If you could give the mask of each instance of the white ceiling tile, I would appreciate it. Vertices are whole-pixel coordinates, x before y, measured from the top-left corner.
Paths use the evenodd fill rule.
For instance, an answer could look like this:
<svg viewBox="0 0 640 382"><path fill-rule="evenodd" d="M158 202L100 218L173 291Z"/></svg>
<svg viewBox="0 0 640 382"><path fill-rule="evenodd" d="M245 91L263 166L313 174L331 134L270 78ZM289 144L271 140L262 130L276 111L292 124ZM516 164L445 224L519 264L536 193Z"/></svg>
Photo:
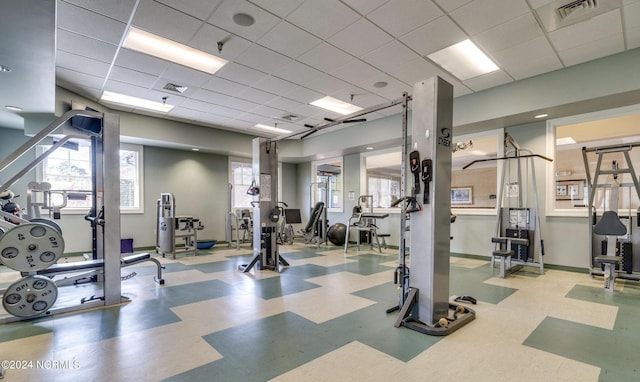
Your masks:
<svg viewBox="0 0 640 382"><path fill-rule="evenodd" d="M291 59L281 54L256 44L255 44L250 47L236 59L236 62L266 73L269 73L285 65L291 61Z"/></svg>
<svg viewBox="0 0 640 382"><path fill-rule="evenodd" d="M284 66L275 70L272 74L277 77L281 78L288 81L300 84L302 83L306 83L318 77L324 73L307 65L296 61L292 61Z"/></svg>
<svg viewBox="0 0 640 382"><path fill-rule="evenodd" d="M204 89L198 89L192 94L191 98L213 104L218 104L222 105L231 97L228 95Z"/></svg>
<svg viewBox="0 0 640 382"><path fill-rule="evenodd" d="M230 118L235 118L244 113L244 111L230 108L221 106L219 105L212 105L212 109L211 107L208 112L212 114L214 114L218 116L222 116Z"/></svg>
<svg viewBox="0 0 640 382"><path fill-rule="evenodd" d="M246 88L245 90L237 94L236 97L242 99L257 103L262 104L266 103L278 97L277 95L264 91L253 88Z"/></svg>
<svg viewBox="0 0 640 382"><path fill-rule="evenodd" d="M505 84L514 81L504 71L500 70L472 78L463 82L465 85L474 91L480 91L489 88Z"/></svg>
<svg viewBox="0 0 640 382"><path fill-rule="evenodd" d="M539 37L544 35L544 34L532 13L526 13L520 16L473 36L473 41L486 51L497 51L505 49Z"/></svg>
<svg viewBox="0 0 640 382"><path fill-rule="evenodd" d="M56 85L73 92L88 99L96 101L99 99L103 92L101 88L93 88L85 84L80 83L75 81L71 82L66 81L60 78L56 78Z"/></svg>
<svg viewBox="0 0 640 382"><path fill-rule="evenodd" d="M358 59L353 59L345 65L336 69L332 70L331 74L336 77L350 83L358 83L364 80L379 74L382 75L381 71L366 63Z"/></svg>
<svg viewBox="0 0 640 382"><path fill-rule="evenodd" d="M254 87L261 90L274 94L280 95L288 93L295 90L298 86L298 85L282 79L272 76L267 76L262 79L254 84Z"/></svg>
<svg viewBox="0 0 640 382"><path fill-rule="evenodd" d="M80 86L92 88L101 89L104 81L103 77L99 76L94 76L89 74L78 72L73 70L60 67L56 67L56 81L60 80L65 81L69 83L73 83Z"/></svg>
<svg viewBox="0 0 640 382"><path fill-rule="evenodd" d="M333 45L355 56L360 56L375 49L380 47L393 40L392 36L382 30L366 19L363 18L332 36L328 41Z"/></svg>
<svg viewBox="0 0 640 382"><path fill-rule="evenodd" d="M330 72L334 69L344 65L352 59L353 57L346 53L331 45L326 43L322 43L300 57L297 59L300 61L323 72Z"/></svg>
<svg viewBox="0 0 640 382"><path fill-rule="evenodd" d="M57 12L57 26L60 28L116 45L120 43L125 30L126 24L70 4L63 2L59 2Z"/></svg>
<svg viewBox="0 0 640 382"><path fill-rule="evenodd" d="M251 113L247 112L246 112L237 117L240 120L250 122L254 124L259 123L265 120L265 116Z"/></svg>
<svg viewBox="0 0 640 382"><path fill-rule="evenodd" d="M247 89L247 86L239 83L222 78L215 76L211 78L206 83L202 85L202 88L216 92L226 94L228 95L237 94Z"/></svg>
<svg viewBox="0 0 640 382"><path fill-rule="evenodd" d="M545 37L540 37L498 52L494 52L493 57L496 61L497 65L499 66L517 80L556 70L561 69L563 65Z"/></svg>
<svg viewBox="0 0 640 382"><path fill-rule="evenodd" d="M248 49L253 43L239 36L231 34L221 29L209 24L204 24L198 31L188 45L192 47L225 59L231 61ZM223 42L222 52L220 53L218 49L218 42Z"/></svg>
<svg viewBox="0 0 640 382"><path fill-rule="evenodd" d="M495 1L497 0L475 0L451 12L450 15L459 26L468 34L474 35L508 21L524 14L530 11L525 1L521 0Z"/></svg>
<svg viewBox="0 0 640 382"><path fill-rule="evenodd" d="M121 0L115 1L93 0L64 0L64 2L71 3L108 17L127 23L134 9L136 0ZM58 6L62 6L62 1L58 1Z"/></svg>
<svg viewBox="0 0 640 382"><path fill-rule="evenodd" d="M353 9L361 14L366 15L372 11L379 7L389 0L341 0L341 2L347 5Z"/></svg>
<svg viewBox="0 0 640 382"><path fill-rule="evenodd" d="M533 9L537 9L550 3L554 1L555 0L528 0L530 4Z"/></svg>
<svg viewBox="0 0 640 382"><path fill-rule="evenodd" d="M301 5L287 17L287 20L298 26L323 39L326 39L358 20L360 17L357 13L336 0L324 0L320 1L307 1Z"/></svg>
<svg viewBox="0 0 640 382"><path fill-rule="evenodd" d="M187 1L181 0L155 0L157 1L201 20L205 20L211 15L214 10L221 2L221 0L191 0Z"/></svg>
<svg viewBox="0 0 640 382"><path fill-rule="evenodd" d="M212 118L210 114L203 111L193 109L185 107L174 107L168 114L172 116L183 118L187 120L208 121Z"/></svg>
<svg viewBox="0 0 640 382"><path fill-rule="evenodd" d="M623 8L624 24L627 30L640 28L640 0Z"/></svg>
<svg viewBox="0 0 640 382"><path fill-rule="evenodd" d="M257 42L261 45L292 58L296 58L319 44L321 40L307 32L283 20L261 38Z"/></svg>
<svg viewBox="0 0 640 382"><path fill-rule="evenodd" d="M443 15L442 11L429 0L391 0L368 15L369 19L388 32L397 37L404 35L412 30L425 24Z"/></svg>
<svg viewBox="0 0 640 382"><path fill-rule="evenodd" d="M249 111L253 114L260 115L261 115L265 117L272 118L278 118L282 116L285 111L267 106L263 105L254 108Z"/></svg>
<svg viewBox="0 0 640 382"><path fill-rule="evenodd" d="M349 84L341 80L329 75L325 74L324 75L304 85L311 89L327 95L332 94L336 92L349 86Z"/></svg>
<svg viewBox="0 0 640 382"><path fill-rule="evenodd" d="M361 57L364 61L381 70L386 71L393 70L394 68L407 62L416 60L420 58L420 56L396 40L391 42Z"/></svg>
<svg viewBox="0 0 640 382"><path fill-rule="evenodd" d="M109 63L113 60L118 46L111 44L61 29L58 28L57 33L57 49L94 59L100 61Z"/></svg>
<svg viewBox="0 0 640 382"><path fill-rule="evenodd" d="M622 24L619 10L616 9L582 22L553 31L548 34L549 38L557 51L562 51L574 48L596 41L600 40L608 36L622 34Z"/></svg>
<svg viewBox="0 0 640 382"><path fill-rule="evenodd" d="M109 70L109 64L74 54L62 51L57 51L56 56L56 66L92 75L105 77Z"/></svg>
<svg viewBox="0 0 640 382"><path fill-rule="evenodd" d="M626 32L626 37L627 49L634 49L640 47L640 28L635 28L637 29L627 29Z"/></svg>
<svg viewBox="0 0 640 382"><path fill-rule="evenodd" d="M445 12L450 12L474 0L432 0L436 3L442 8L443 8Z"/></svg>
<svg viewBox="0 0 640 382"><path fill-rule="evenodd" d="M404 91L411 93L412 87L388 75L384 74L380 76L378 75L355 84L372 93L390 100L401 98ZM373 86L373 84L382 81L387 82L388 86L381 88L377 88Z"/></svg>
<svg viewBox="0 0 640 382"><path fill-rule="evenodd" d="M350 88L342 90L332 95L335 98L341 99L356 105L363 108L366 108L379 105L388 101L384 98L379 96L371 93L363 89L355 87ZM351 100L351 95L353 95L353 100Z"/></svg>
<svg viewBox="0 0 640 382"><path fill-rule="evenodd" d="M236 98L227 97L219 103L222 107L223 106L240 110L251 110L261 105L249 101L243 100Z"/></svg>
<svg viewBox="0 0 640 382"><path fill-rule="evenodd" d="M167 103L175 106L179 106L188 99L187 98L174 92L172 92L162 89L150 89L147 93L145 97L146 99L157 100L162 100L164 96L167 98L166 101Z"/></svg>
<svg viewBox="0 0 640 382"><path fill-rule="evenodd" d="M424 56L464 40L469 37L447 16L442 16L398 38L415 51Z"/></svg>
<svg viewBox="0 0 640 382"><path fill-rule="evenodd" d="M305 1L303 0L249 0L254 4L278 16L283 18L290 14L297 7Z"/></svg>
<svg viewBox="0 0 640 382"><path fill-rule="evenodd" d="M223 68L216 72L215 76L217 76L246 85L251 85L258 81L267 75L265 73L239 64L233 63L227 63Z"/></svg>
<svg viewBox="0 0 640 382"><path fill-rule="evenodd" d="M315 109L311 106L307 104L299 102L282 97L279 97L267 103L266 105L278 109L286 111L286 113L283 113L281 117L288 113L294 114L299 117L308 116L315 113Z"/></svg>
<svg viewBox="0 0 640 382"><path fill-rule="evenodd" d="M158 77L153 75L148 74L125 68L116 66L114 66L110 72L109 79L121 82L129 83L138 86L149 88L153 87L153 86L158 79Z"/></svg>
<svg viewBox="0 0 640 382"><path fill-rule="evenodd" d="M213 15L209 18L208 23L252 41L256 40L265 34L277 24L281 19L264 10L244 0L224 0L220 6L215 11ZM236 24L233 20L233 15L239 13L245 13L251 15L256 22L252 25L247 27Z"/></svg>
<svg viewBox="0 0 640 382"><path fill-rule="evenodd" d="M214 105L210 103L198 100L192 99L188 99L186 100L181 103L180 108L184 108L194 110L210 113L211 111L214 107Z"/></svg>
<svg viewBox="0 0 640 382"><path fill-rule="evenodd" d="M326 95L315 91L301 86L296 86L293 90L289 92L281 95L287 98L303 103L307 104L311 102L321 98Z"/></svg>
<svg viewBox="0 0 640 382"><path fill-rule="evenodd" d="M141 0L132 22L133 25L148 32L164 37L177 42L185 44L193 37L195 33L202 24L202 21L166 6L151 0Z"/></svg>
<svg viewBox="0 0 640 382"><path fill-rule="evenodd" d="M122 48L118 53L115 64L119 66L155 75L160 75L169 67L169 62L147 55L134 51Z"/></svg>
<svg viewBox="0 0 640 382"><path fill-rule="evenodd" d="M410 85L414 85L417 82L440 74L441 70L437 67L422 57L415 58L417 59L406 62L400 64L387 70L387 73Z"/></svg>
<svg viewBox="0 0 640 382"><path fill-rule="evenodd" d="M562 60L566 66L570 66L610 55L624 51L624 42L622 34L618 34L616 35L609 35L598 40L589 42L589 43L558 52Z"/></svg>
<svg viewBox="0 0 640 382"><path fill-rule="evenodd" d="M168 67L162 75L163 77L171 79L175 81L176 83L184 85L194 85L200 87L204 84L211 78L211 74L203 72L176 64L170 63Z"/></svg>
<svg viewBox="0 0 640 382"><path fill-rule="evenodd" d="M106 91L110 91L131 96L141 98L145 98L148 92L147 88L137 86L112 80L107 80L104 90ZM161 98L157 100L153 100L156 101L161 102Z"/></svg>

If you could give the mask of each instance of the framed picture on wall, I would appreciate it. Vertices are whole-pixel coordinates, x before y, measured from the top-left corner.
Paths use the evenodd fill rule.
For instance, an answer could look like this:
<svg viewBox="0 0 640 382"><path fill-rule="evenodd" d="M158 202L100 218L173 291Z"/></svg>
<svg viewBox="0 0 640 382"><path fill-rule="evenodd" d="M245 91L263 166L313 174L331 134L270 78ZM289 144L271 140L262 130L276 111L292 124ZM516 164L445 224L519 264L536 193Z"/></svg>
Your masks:
<svg viewBox="0 0 640 382"><path fill-rule="evenodd" d="M470 187L455 187L451 189L451 205L458 204L473 204L473 188L469 186Z"/></svg>
<svg viewBox="0 0 640 382"><path fill-rule="evenodd" d="M584 191L584 180L568 180L564 181L556 181L556 200L579 200L583 199Z"/></svg>

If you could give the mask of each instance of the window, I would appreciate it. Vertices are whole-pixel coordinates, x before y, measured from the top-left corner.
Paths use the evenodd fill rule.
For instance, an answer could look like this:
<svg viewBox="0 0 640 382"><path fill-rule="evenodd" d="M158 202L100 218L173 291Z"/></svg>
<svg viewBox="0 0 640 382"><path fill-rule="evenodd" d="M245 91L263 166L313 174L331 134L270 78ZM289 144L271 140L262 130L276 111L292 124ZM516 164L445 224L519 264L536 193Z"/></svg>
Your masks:
<svg viewBox="0 0 640 382"><path fill-rule="evenodd" d="M251 185L253 180L252 169L252 164L249 159L230 158L230 182L232 186L231 201L233 208L250 208L253 196L247 194L247 191Z"/></svg>
<svg viewBox="0 0 640 382"><path fill-rule="evenodd" d="M313 181L310 187L311 191L312 206L319 201L325 202L327 206L327 211L332 212L342 212L343 201L342 188L342 157L325 160L312 162L312 177Z"/></svg>
<svg viewBox="0 0 640 382"><path fill-rule="evenodd" d="M582 147L591 148L606 146L623 146L640 142L638 127L640 123L640 105L551 120L547 121L547 153L554 161L547 164L547 214L558 216L585 216L589 204L586 170L582 154ZM612 174L599 175L598 182L601 186L596 188L593 206L598 211L614 207L621 210L637 210L640 204L629 174L621 173L615 180ZM617 162L620 168L628 168L623 153L619 151L602 155L601 171L612 170L613 161ZM610 206L610 185L616 181L620 186L618 206ZM592 151L586 155L592 181L594 177L598 155ZM636 173L640 169L637 165L640 161L640 147L634 147L628 152Z"/></svg>
<svg viewBox="0 0 640 382"><path fill-rule="evenodd" d="M374 153L363 154L364 164L366 171L366 188L362 187L366 194L372 196L372 200L373 208L390 208L391 204L400 198L401 180L401 148L396 148L391 150L381 151Z"/></svg>
<svg viewBox="0 0 640 382"><path fill-rule="evenodd" d="M76 149L61 147L54 151L43 161L39 177L40 181L51 183L51 190L66 192L68 199L66 208L86 210L91 207L92 203L91 195L92 191L92 176L91 149L87 142L82 141ZM120 200L122 212L142 212L142 146L122 145L120 151ZM52 201L53 205L62 203L62 193L52 193ZM41 153L46 151L52 146L41 146Z"/></svg>
<svg viewBox="0 0 640 382"><path fill-rule="evenodd" d="M499 161L490 161L478 162L465 169L462 168L476 160L494 159L502 155L502 136L504 132L500 129L480 133L456 136L453 142L451 187L452 187L452 197L456 197L464 193L465 197L461 199L452 200L452 208L456 208L456 214L473 213L484 214L489 213L494 214L496 206L498 182L499 184L498 172L503 166Z"/></svg>

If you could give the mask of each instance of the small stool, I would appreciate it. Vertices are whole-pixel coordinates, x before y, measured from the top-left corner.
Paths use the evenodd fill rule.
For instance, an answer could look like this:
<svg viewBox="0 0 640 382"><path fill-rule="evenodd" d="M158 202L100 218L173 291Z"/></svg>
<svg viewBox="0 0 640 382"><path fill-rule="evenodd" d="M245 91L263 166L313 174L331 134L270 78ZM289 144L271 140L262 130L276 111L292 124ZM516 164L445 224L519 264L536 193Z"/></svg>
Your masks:
<svg viewBox="0 0 640 382"><path fill-rule="evenodd" d="M605 265L604 274L604 287L606 291L610 292L614 292L614 286L616 271L615 266L622 264L622 257L618 256L596 256L595 259L596 263L603 264Z"/></svg>
<svg viewBox="0 0 640 382"><path fill-rule="evenodd" d="M511 250L497 250L492 253L494 260L498 260L500 265L500 269L499 274L500 278L505 278L507 270L511 268L511 258L515 253Z"/></svg>
<svg viewBox="0 0 640 382"><path fill-rule="evenodd" d="M390 237L390 234L384 234L380 233L382 234L377 234L377 238L378 237L382 239L381 247L382 246L385 248L383 249L387 249L387 246L385 238L388 237Z"/></svg>

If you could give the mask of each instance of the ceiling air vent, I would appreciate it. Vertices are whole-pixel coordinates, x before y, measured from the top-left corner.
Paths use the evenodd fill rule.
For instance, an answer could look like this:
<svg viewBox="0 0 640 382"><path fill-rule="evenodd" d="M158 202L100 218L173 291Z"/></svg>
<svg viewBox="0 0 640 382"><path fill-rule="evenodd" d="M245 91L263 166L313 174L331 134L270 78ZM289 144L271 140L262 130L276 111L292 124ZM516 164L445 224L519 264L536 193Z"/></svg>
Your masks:
<svg viewBox="0 0 640 382"><path fill-rule="evenodd" d="M171 83L167 83L163 88L163 89L183 94L188 88L187 86L184 86Z"/></svg>
<svg viewBox="0 0 640 382"><path fill-rule="evenodd" d="M622 0L556 0L537 9L536 12L546 31L549 32L590 19L594 17L605 13L622 6Z"/></svg>
<svg viewBox="0 0 640 382"><path fill-rule="evenodd" d="M576 11L584 9L594 9L598 8L599 0L576 0L578 1L573 1L565 5L561 6L557 8L557 12L560 20L563 20L571 14Z"/></svg>
<svg viewBox="0 0 640 382"><path fill-rule="evenodd" d="M289 114L282 116L280 119L289 121L293 121L299 118L297 115Z"/></svg>

